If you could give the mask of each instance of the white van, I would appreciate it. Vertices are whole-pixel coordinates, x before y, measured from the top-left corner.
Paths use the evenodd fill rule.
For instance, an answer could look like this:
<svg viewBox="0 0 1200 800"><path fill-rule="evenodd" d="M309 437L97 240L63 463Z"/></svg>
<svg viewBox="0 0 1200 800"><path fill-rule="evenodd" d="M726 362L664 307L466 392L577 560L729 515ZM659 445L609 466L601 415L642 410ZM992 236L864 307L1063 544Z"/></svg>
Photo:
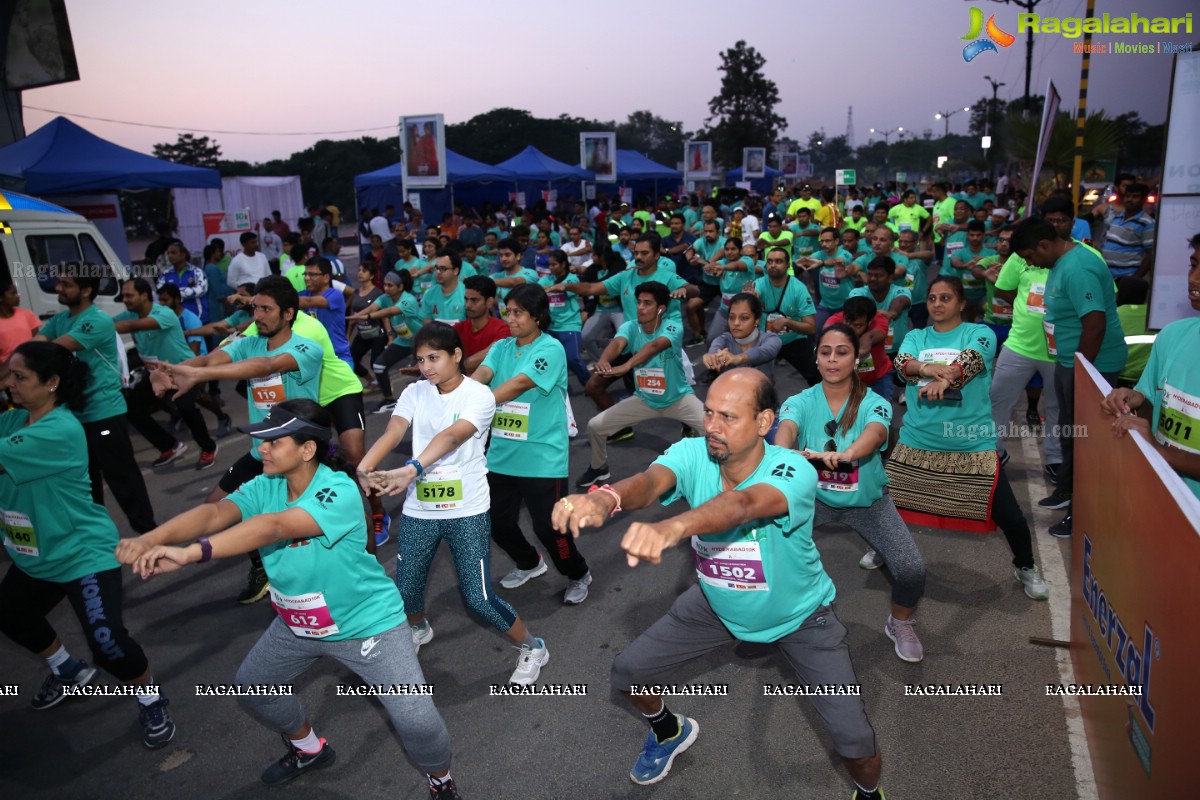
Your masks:
<svg viewBox="0 0 1200 800"><path fill-rule="evenodd" d="M20 293L21 305L45 321L66 308L59 304L55 286L59 269L67 263L102 266L102 281L95 303L104 313L113 316L126 310L120 298L121 283L129 273L129 268L121 262L92 222L77 214L42 200L13 192L0 190L0 278L11 278Z"/></svg>

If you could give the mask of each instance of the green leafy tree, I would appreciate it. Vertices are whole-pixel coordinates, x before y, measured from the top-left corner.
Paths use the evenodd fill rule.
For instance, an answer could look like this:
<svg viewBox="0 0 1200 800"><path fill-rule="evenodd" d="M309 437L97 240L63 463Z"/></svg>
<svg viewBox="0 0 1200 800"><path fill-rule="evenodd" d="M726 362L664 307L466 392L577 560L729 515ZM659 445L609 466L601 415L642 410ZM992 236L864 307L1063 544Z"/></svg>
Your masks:
<svg viewBox="0 0 1200 800"><path fill-rule="evenodd" d="M710 100L705 135L713 141L715 159L726 164L740 164L743 147L768 146L776 140L778 131L787 127L787 120L775 112L780 100L776 84L765 76L762 70L766 62L765 58L743 40L739 40L734 46L721 54L722 65L717 70L723 73L720 93Z"/></svg>
<svg viewBox="0 0 1200 800"><path fill-rule="evenodd" d="M206 136L196 137L191 133L180 133L175 143L160 143L153 146L153 155L158 158L182 164L205 167L216 167L221 156L221 149L218 143Z"/></svg>
<svg viewBox="0 0 1200 800"><path fill-rule="evenodd" d="M683 158L685 143L690 137L682 122L666 120L647 110L640 110L630 114L627 121L616 126L618 148L635 150L655 161L672 167Z"/></svg>
<svg viewBox="0 0 1200 800"><path fill-rule="evenodd" d="M1060 111L1055 118L1043 166L1044 174L1048 172L1055 187L1065 186L1071 179L1075 149L1076 122L1068 112ZM1097 161L1116 158L1120 147L1120 127L1101 110L1087 116L1084 126L1083 164L1085 169ZM1011 110L1000 127L1010 158L1027 164L1031 167L1036 155L1040 126L1040 115L1025 115Z"/></svg>

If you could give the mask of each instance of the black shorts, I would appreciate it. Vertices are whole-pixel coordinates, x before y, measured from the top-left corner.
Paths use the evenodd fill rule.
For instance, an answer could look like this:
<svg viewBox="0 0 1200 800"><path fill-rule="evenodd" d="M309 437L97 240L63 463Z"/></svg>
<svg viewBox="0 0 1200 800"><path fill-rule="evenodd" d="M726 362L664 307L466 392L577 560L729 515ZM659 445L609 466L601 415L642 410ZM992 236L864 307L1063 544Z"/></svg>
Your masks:
<svg viewBox="0 0 1200 800"><path fill-rule="evenodd" d="M705 307L714 299L721 295L721 289L719 284L712 284L702 281L698 285L699 295Z"/></svg>
<svg viewBox="0 0 1200 800"><path fill-rule="evenodd" d="M232 494L245 483L263 474L263 464L250 453L246 453L235 461L219 481L218 487L227 494Z"/></svg>
<svg viewBox="0 0 1200 800"><path fill-rule="evenodd" d="M334 428L339 435L350 430L365 430L364 407L361 391L337 397L324 407L331 415Z"/></svg>

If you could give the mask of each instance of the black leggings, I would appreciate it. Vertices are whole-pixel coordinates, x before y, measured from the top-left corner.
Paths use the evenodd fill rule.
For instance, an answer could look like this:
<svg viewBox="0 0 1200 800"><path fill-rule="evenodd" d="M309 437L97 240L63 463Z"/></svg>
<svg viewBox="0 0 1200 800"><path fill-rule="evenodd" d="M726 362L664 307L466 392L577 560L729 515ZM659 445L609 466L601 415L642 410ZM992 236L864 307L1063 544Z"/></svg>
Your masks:
<svg viewBox="0 0 1200 800"><path fill-rule="evenodd" d="M1013 565L1019 568L1034 567L1034 559L1030 528L1002 467L998 469L997 482L992 503L992 519L1002 531L1013 553Z"/></svg>
<svg viewBox="0 0 1200 800"><path fill-rule="evenodd" d="M381 335L374 338L365 338L361 336L356 336L350 344L351 361L356 375L362 376L370 374L361 364L362 357L370 351L372 364L378 361L387 344L387 338Z"/></svg>
<svg viewBox="0 0 1200 800"><path fill-rule="evenodd" d="M780 356L799 372L810 387L815 386L821 382L821 377L816 362L812 339L808 337L801 337L783 346L780 351Z"/></svg>
<svg viewBox="0 0 1200 800"><path fill-rule="evenodd" d="M518 523L522 501L529 511L534 532L559 572L571 580L581 579L588 571L587 563L578 551L571 533L559 534L551 525L551 515L555 503L567 494L566 478L534 478L510 476L488 471L491 499L491 529L493 541L511 558L519 569L530 570L537 566L539 556L537 550L526 539Z"/></svg>
<svg viewBox="0 0 1200 800"><path fill-rule="evenodd" d="M140 381L126 393L128 407L127 420L157 450L161 452L172 449L178 440L175 435L166 431L152 415L156 402L149 378ZM195 386L190 390L172 401L192 435L193 439L203 452L213 452L217 445L209 433L204 419L197 405L201 386Z"/></svg>
<svg viewBox="0 0 1200 800"><path fill-rule="evenodd" d="M0 584L0 632L17 644L36 654L42 653L52 645L58 636L45 617L64 597L68 599L85 635L95 664L123 682L130 682L147 672L148 662L143 650L129 635L122 622L122 588L120 567L87 575L72 581L60 583L33 578L13 564Z"/></svg>
<svg viewBox="0 0 1200 800"><path fill-rule="evenodd" d="M382 355L373 361L372 367L376 380L380 387L382 395L385 400L394 400L391 383L387 371L393 366L408 357L412 352L410 347L391 344L383 350Z"/></svg>
<svg viewBox="0 0 1200 800"><path fill-rule="evenodd" d="M83 424L88 450L88 467L93 501L100 505L104 504L103 481L107 483L134 531L144 533L157 527L145 483L135 458L127 427L125 413Z"/></svg>

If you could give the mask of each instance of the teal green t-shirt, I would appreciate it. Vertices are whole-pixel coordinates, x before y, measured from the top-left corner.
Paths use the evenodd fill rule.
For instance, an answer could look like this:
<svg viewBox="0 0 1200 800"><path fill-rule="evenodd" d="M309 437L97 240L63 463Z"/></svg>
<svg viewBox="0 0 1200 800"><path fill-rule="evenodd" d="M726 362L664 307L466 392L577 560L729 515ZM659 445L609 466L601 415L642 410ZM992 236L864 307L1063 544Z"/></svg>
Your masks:
<svg viewBox="0 0 1200 800"><path fill-rule="evenodd" d="M87 423L125 414L127 407L122 391L122 379L118 350L119 344L113 320L96 306L92 305L72 318L66 309L45 322L39 332L52 341L64 335L69 335L84 347L75 353L90 369L85 396L85 410L75 413L80 422Z"/></svg>
<svg viewBox="0 0 1200 800"><path fill-rule="evenodd" d="M762 304L763 314L760 320L760 330L766 330L767 322L782 317L799 322L808 316L815 316L816 308L808 289L801 281L788 275L784 287L778 288L772 284L769 276L762 276L755 282L755 289ZM789 330L779 334L781 341L784 346L798 339L806 338L806 335Z"/></svg>
<svg viewBox="0 0 1200 800"><path fill-rule="evenodd" d="M493 391L510 379L522 373L536 384L509 402L498 403L491 431L492 440L487 454L489 470L503 475L560 479L568 474L567 370L564 348L553 336L542 333L527 345L519 346L514 336L493 343L482 365L492 370L493 378L488 384Z"/></svg>
<svg viewBox="0 0 1200 800"><path fill-rule="evenodd" d="M435 285L428 289L423 295L421 301L421 315L423 320L435 320L444 322L451 325L466 318L465 311L465 291L462 281L459 280L449 295L445 294L441 286Z"/></svg>
<svg viewBox="0 0 1200 800"><path fill-rule="evenodd" d="M959 232L952 235L946 239L945 253L942 266L939 271L940 275L953 276L961 279L968 298L975 300L982 299L986 294L986 279L975 277L969 269L958 269L953 266L951 258L956 257L965 264L978 256L985 261L997 257L997 252L986 247L982 247L978 252L971 252L966 239L967 233Z"/></svg>
<svg viewBox="0 0 1200 800"><path fill-rule="evenodd" d="M511 274L501 271L494 273L490 276L493 280L507 278L519 277L524 278L526 283L537 284L539 280L539 275L534 269L526 268L520 268L516 272ZM507 309L505 303L507 295L513 287L497 287L496 303L501 318L506 318L507 314Z"/></svg>
<svg viewBox="0 0 1200 800"><path fill-rule="evenodd" d="M59 584L96 573L120 567L114 555L119 533L104 507L91 500L87 442L81 422L64 406L56 407L32 425L26 425L30 414L22 408L0 414L0 514L3 524L3 541L16 567L31 577Z"/></svg>
<svg viewBox="0 0 1200 800"><path fill-rule="evenodd" d="M242 325L253 321L253 317L251 313L243 309L237 309L230 315L224 319L224 322L235 329Z"/></svg>
<svg viewBox="0 0 1200 800"><path fill-rule="evenodd" d="M961 388L962 399L958 401L932 401L918 397L919 388L930 381L923 378L918 385L908 384L906 391L906 412L898 440L907 446L928 451L957 452L978 452L996 449L996 434L990 398L991 374L996 353L996 335L984 324L962 323L950 331L939 333L932 326L910 331L898 352L911 354L924 363L949 364L956 360L962 351L971 349L983 356L986 368Z"/></svg>
<svg viewBox="0 0 1200 800"><path fill-rule="evenodd" d="M662 283L671 291L687 285L686 281L677 275L673 268L669 271L658 265L652 273L643 277L636 268L627 269L602 281L607 296L619 297L625 320L636 320L637 312L636 288L645 282L654 281ZM679 300L671 299L664 318L682 322L681 306Z"/></svg>
<svg viewBox="0 0 1200 800"><path fill-rule="evenodd" d="M876 299L867 286L859 287L850 292L850 297L861 296L869 298L875 303L877 311L884 311L889 310L892 303L899 297L907 297L910 301L910 305L893 320L889 322L888 331L885 341L885 351L891 355L895 355L909 331L911 326L909 314L911 308L911 293L900 283L894 282L889 285L887 293L882 301Z"/></svg>
<svg viewBox="0 0 1200 800"><path fill-rule="evenodd" d="M661 351L648 361L633 370L636 395L652 408L659 409L668 407L693 391L687 380L682 363L682 323L664 318L652 334L646 334L636 320L625 321L616 332L616 338L624 339L626 344L622 352L632 355L659 337L670 340L670 346Z"/></svg>
<svg viewBox="0 0 1200 800"><path fill-rule="evenodd" d="M985 280L986 297L984 307L984 321L991 324L1006 326L1011 326L1013 319L1013 306L995 294L996 285ZM1004 259L997 255L982 261L980 265L986 269L992 268L996 263L1000 263L1003 269Z"/></svg>
<svg viewBox="0 0 1200 800"><path fill-rule="evenodd" d="M836 275L836 268L821 266L818 271L818 279L820 283L820 305L829 311L837 311L841 310L850 293L856 286L854 279L848 275L840 279ZM855 260L840 245L833 254L827 254L822 250L812 257L822 260L841 258L847 266Z"/></svg>
<svg viewBox="0 0 1200 800"><path fill-rule="evenodd" d="M732 269L726 269L720 279L720 290L722 297L720 309L722 313L728 314L730 300L735 295L742 292L745 282L754 282L757 274L757 265L750 256L742 256L735 262L739 262L746 268L742 270ZM718 263L728 265L729 261L725 258L721 258Z"/></svg>
<svg viewBox="0 0 1200 800"><path fill-rule="evenodd" d="M179 364L194 356L183 334L179 317L170 309L155 303L151 308L149 315L158 325L158 329L133 331L132 336L142 361L148 365L163 361L173 364ZM125 311L113 318L114 322L129 321L139 319L138 315L130 311Z"/></svg>
<svg viewBox="0 0 1200 800"><path fill-rule="evenodd" d="M793 253L794 259L813 255L819 245L818 241L821 228L813 222L802 229L797 223L793 223L787 227L793 235Z"/></svg>
<svg viewBox="0 0 1200 800"><path fill-rule="evenodd" d="M293 327L293 334L312 341L320 347L322 359L319 381L319 390L318 403L323 406L327 406L336 399L346 395L362 393L362 385L347 362L341 359L337 354L327 330L321 322L309 314L301 313L296 318ZM245 330L245 336L257 336L257 324L253 324Z"/></svg>
<svg viewBox="0 0 1200 800"><path fill-rule="evenodd" d="M909 290L914 305L925 303L928 295L927 265L921 259L911 259L900 251L894 249L890 256L896 265L905 269L905 274L899 282L903 287Z"/></svg>
<svg viewBox="0 0 1200 800"><path fill-rule="evenodd" d="M787 513L774 518L754 520L724 533L691 537L699 585L713 610L736 639L755 642L773 642L795 631L819 607L832 603L836 595L834 584L826 573L812 539L817 473L801 455L764 443L764 457L752 474L735 488L741 491L752 485L766 483L781 492L787 499ZM719 466L708 454L705 438L692 438L679 441L653 462L674 472L677 484L659 500L665 505L683 497L693 509L724 492Z"/></svg>
<svg viewBox="0 0 1200 800"><path fill-rule="evenodd" d="M796 449L817 452L827 452L826 446L831 437L836 443L836 449L830 452L843 452L864 433L868 424L875 422L888 429L891 422L891 405L876 393L868 391L859 403L854 422L848 434L843 432L841 426L849 404L845 402L835 417L830 409L823 385L819 384L787 399L780 409L780 421L791 421L798 429ZM880 454L889 446L886 437L879 448L868 457L858 459L849 473L834 472L818 467L817 498L827 505L839 508L868 507L881 498L888 481ZM832 418L838 425L833 437L825 432L825 427Z"/></svg>
<svg viewBox="0 0 1200 800"><path fill-rule="evenodd" d="M557 332L581 332L582 326L579 304L579 295L565 292L547 292L551 318L550 330ZM560 283L567 284L580 282L576 274L570 274L561 282L552 275L545 276L538 281L541 286L548 287Z"/></svg>
<svg viewBox="0 0 1200 800"><path fill-rule="evenodd" d="M725 245L725 238L720 235L715 243L710 244L705 236L695 240L693 247L698 257L706 264L720 258ZM720 284L720 279L706 271L701 271L701 279L705 284L716 285Z"/></svg>
<svg viewBox="0 0 1200 800"><path fill-rule="evenodd" d="M392 343L397 346L411 347L412 339L423 324L421 304L411 292L402 292L398 302L394 302L388 295L384 294L375 301L380 310L400 306L400 313L389 317L395 337Z"/></svg>
<svg viewBox="0 0 1200 800"><path fill-rule="evenodd" d="M1157 441L1164 446L1176 447L1194 454L1200 454L1200 365L1194 356L1200 349L1200 317L1190 317L1171 322L1159 332L1152 349L1149 359L1135 388L1152 403L1151 428ZM1200 499L1200 480L1180 475L1182 479L1195 495ZM1 452L0 463L4 463Z"/></svg>
<svg viewBox="0 0 1200 800"><path fill-rule="evenodd" d="M1049 353L1061 366L1072 367L1082 332L1082 316L1099 310L1105 314L1105 333L1094 365L1101 373L1118 373L1124 366L1127 354L1123 331L1117 311L1113 278L1102 257L1080 245L1076 245L1059 259L1049 271L1045 292L1046 314L1043 324L1047 335Z"/></svg>
<svg viewBox="0 0 1200 800"><path fill-rule="evenodd" d="M243 519L299 508L313 518L323 533L307 539L281 541L258 550L270 582L270 599L281 619L298 638L334 641L368 638L395 628L404 621L404 606L397 587L373 554L366 552L367 532L359 486L346 475L320 464L303 494L293 502L288 502L286 477L279 475L260 475L247 482L227 498L240 509Z"/></svg>
<svg viewBox="0 0 1200 800"><path fill-rule="evenodd" d="M237 339L225 347L225 351L234 362L254 358L291 354L300 369L282 373L274 373L265 377L247 380L248 421L252 424L262 421L274 405L285 400L304 399L318 401L322 358L322 350L320 345L293 332L289 339L276 349L270 351L267 337L252 335ZM257 449L262 440L251 438L251 455L261 460Z"/></svg>

